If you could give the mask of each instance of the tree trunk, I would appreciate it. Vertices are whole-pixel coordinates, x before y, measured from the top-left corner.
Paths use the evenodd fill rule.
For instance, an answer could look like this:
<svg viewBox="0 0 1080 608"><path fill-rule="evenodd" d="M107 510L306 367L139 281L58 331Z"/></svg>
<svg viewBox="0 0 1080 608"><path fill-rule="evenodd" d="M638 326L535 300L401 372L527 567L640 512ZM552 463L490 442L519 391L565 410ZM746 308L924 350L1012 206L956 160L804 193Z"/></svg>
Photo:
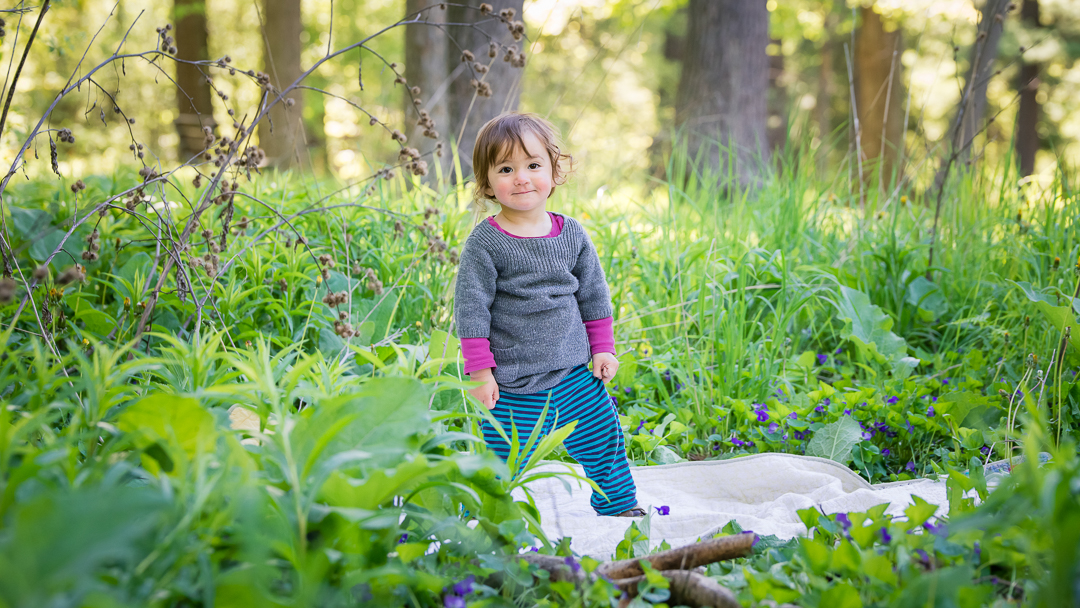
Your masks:
<svg viewBox="0 0 1080 608"><path fill-rule="evenodd" d="M291 85L303 72L300 62L301 52L300 38L302 27L300 0L262 0L263 33L263 71L270 76L270 81L275 88L280 89ZM258 127L260 146L266 154L268 164L280 168L287 168L298 164L305 146L304 126L302 121L303 107L303 96L301 91L295 91L286 96L294 100L291 108L283 99L277 103Z"/></svg>
<svg viewBox="0 0 1080 608"><path fill-rule="evenodd" d="M749 185L760 178L769 156L766 129L769 65L767 52L769 14L764 2L757 0L690 0L688 30L682 70L676 100L676 124L685 130L691 157L703 149L708 168L724 176L730 169L742 185Z"/></svg>
<svg viewBox="0 0 1080 608"><path fill-rule="evenodd" d="M976 42L973 47L969 71L965 87L966 99L962 99L953 123L954 147L959 162L966 161L970 154L973 140L984 127L984 117L987 100L986 94L989 81L994 74L994 65L997 55L1005 17L1010 0L985 0L980 12L980 21Z"/></svg>
<svg viewBox="0 0 1080 608"><path fill-rule="evenodd" d="M526 41L514 42L505 24L496 18L482 15L476 10L452 4L448 8L448 21L452 23L479 23L476 27L450 27L449 32L457 44L450 42L446 58L446 71L451 77L448 102L449 118L446 128L440 130L456 145L464 175L472 174L472 153L478 131L487 121L503 112L516 110L518 106L522 71L503 61L504 51L499 51L494 59L488 56L489 36L506 45L516 45L520 51L529 51L522 46ZM485 75L474 74L462 60L462 50L472 51L476 61L490 66L490 71ZM495 12L510 8L515 10L515 20L520 20L523 9L523 0L508 0L496 3ZM475 89L469 84L472 78L481 78L491 86L493 93L491 97L474 96ZM461 0L457 3L477 7L481 4L481 0Z"/></svg>
<svg viewBox="0 0 1080 608"><path fill-rule="evenodd" d="M770 43L775 44L778 50L774 55L768 55L769 74L768 83L767 120L766 124L768 147L771 154L781 153L788 138L788 131L787 114L789 106L789 95L784 83L784 73L785 65L783 53L779 49L782 43L781 39L773 39Z"/></svg>
<svg viewBox="0 0 1080 608"><path fill-rule="evenodd" d="M179 160L185 162L206 148L203 127L215 128L216 124L213 117L212 94L204 72L196 66L178 62L176 74L178 113L175 123L179 137ZM208 35L204 0L174 0L175 43L177 59L189 61L208 60Z"/></svg>
<svg viewBox="0 0 1080 608"><path fill-rule="evenodd" d="M834 90L834 66L835 56L834 51L836 44L830 34L835 30L836 20L835 16L831 11L826 14L825 29L820 55L819 78L815 110L818 126L819 148L817 153L818 171L824 173L828 168L828 154L833 143L832 138L832 106Z"/></svg>
<svg viewBox="0 0 1080 608"><path fill-rule="evenodd" d="M419 142L424 129L416 126L420 109L427 111L442 139L448 137L449 117L447 100L450 82L447 69L448 42L446 33L438 27L421 23L405 25L405 76L409 87L420 87L421 106L415 106L412 94L406 94L403 101L408 141ZM419 13L417 19L422 22L433 23L446 23L446 11L437 7ZM406 0L406 18L410 18L420 10L433 5L429 0ZM434 170L434 162L441 162L445 176L450 156L445 155L441 158L434 157L427 160ZM432 170L428 177L434 179L436 171Z"/></svg>
<svg viewBox="0 0 1080 608"><path fill-rule="evenodd" d="M1016 147L1021 177L1031 175L1034 171L1036 153L1040 146L1039 137L1036 129L1040 112L1039 104L1037 100L1039 65L1022 60L1017 87L1020 92L1020 98L1017 121ZM1026 27L1040 28L1038 0L1024 0L1021 10L1021 17Z"/></svg>
<svg viewBox="0 0 1080 608"><path fill-rule="evenodd" d="M864 161L864 178L869 178L877 167L879 187L898 179L901 168L897 165L903 145L904 128L903 89L901 82L900 56L903 50L901 30L887 31L880 15L870 7L860 7L860 24L856 31L854 68L855 100L859 123L860 148Z"/></svg>

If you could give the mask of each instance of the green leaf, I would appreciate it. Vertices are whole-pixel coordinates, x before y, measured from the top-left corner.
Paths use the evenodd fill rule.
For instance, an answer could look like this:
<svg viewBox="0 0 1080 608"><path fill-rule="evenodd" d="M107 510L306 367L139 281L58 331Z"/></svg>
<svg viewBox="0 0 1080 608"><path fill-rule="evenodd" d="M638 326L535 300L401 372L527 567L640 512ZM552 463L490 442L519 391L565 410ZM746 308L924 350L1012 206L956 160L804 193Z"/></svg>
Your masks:
<svg viewBox="0 0 1080 608"><path fill-rule="evenodd" d="M162 440L167 445L180 450L190 459L198 453L207 451L216 439L216 430L213 417L196 399L160 393L156 393L148 396L133 404L122 412L117 421L117 427L126 432L141 435L148 439L147 444Z"/></svg>
<svg viewBox="0 0 1080 608"><path fill-rule="evenodd" d="M1080 329L1073 309L1068 306L1057 306L1052 303L1049 297L1034 290L1031 285L1025 282L1013 282L1023 290L1028 299L1034 302L1035 306L1057 331L1057 335L1054 336L1055 349L1065 326L1071 326L1073 329L1070 336L1068 354L1070 361L1075 363L1080 360ZM1074 305L1078 304L1074 300Z"/></svg>
<svg viewBox="0 0 1080 608"><path fill-rule="evenodd" d="M636 374L638 365L634 350L631 350L618 357L619 363L619 368L616 375L613 379L612 384L619 387L627 387L632 385Z"/></svg>
<svg viewBox="0 0 1080 608"><path fill-rule="evenodd" d="M807 445L806 455L827 458L845 464L850 461L852 448L861 440L862 430L858 423L850 416L843 416L838 421L829 424L818 430Z"/></svg>
<svg viewBox="0 0 1080 608"><path fill-rule="evenodd" d="M428 352L429 357L435 359L445 358L451 360L456 359L460 351L460 343L458 339L447 332L443 330L434 330L431 335Z"/></svg>
<svg viewBox="0 0 1080 608"><path fill-rule="evenodd" d="M29 253L30 257L38 261L43 261L52 254L63 239L65 232L54 228L43 235L34 239L29 249Z"/></svg>
<svg viewBox="0 0 1080 608"><path fill-rule="evenodd" d="M948 312L948 303L938 286L923 276L918 276L908 284L906 301L919 309L921 315L925 321L930 322L942 316Z"/></svg>
<svg viewBox="0 0 1080 608"><path fill-rule="evenodd" d="M840 290L841 300L836 303L839 318L846 323L841 335L845 339L851 340L864 355L879 363L898 360L907 354L907 346L903 339L890 331L894 321L877 306L872 304L868 296L859 291L841 285Z"/></svg>
<svg viewBox="0 0 1080 608"><path fill-rule="evenodd" d="M858 592L852 585L845 583L839 583L831 586L823 593L819 605L828 608L862 608L863 604Z"/></svg>
<svg viewBox="0 0 1080 608"><path fill-rule="evenodd" d="M908 529L913 529L923 524L938 510L938 506L928 502L916 495L912 495L913 505L908 506L904 511L908 519Z"/></svg>

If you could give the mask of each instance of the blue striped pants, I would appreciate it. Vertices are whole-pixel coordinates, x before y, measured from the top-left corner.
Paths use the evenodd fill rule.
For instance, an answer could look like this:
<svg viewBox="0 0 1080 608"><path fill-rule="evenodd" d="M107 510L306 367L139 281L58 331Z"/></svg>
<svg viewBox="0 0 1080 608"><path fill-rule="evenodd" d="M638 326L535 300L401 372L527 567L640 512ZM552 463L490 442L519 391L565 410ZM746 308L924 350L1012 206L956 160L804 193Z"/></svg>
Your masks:
<svg viewBox="0 0 1080 608"><path fill-rule="evenodd" d="M586 364L575 367L555 388L526 395L503 393L491 412L509 438L513 432L511 422L516 427L519 449L523 449L546 404L548 411L536 443L556 429L576 420L577 426L564 442L567 452L584 468L585 474L603 490L606 498L594 490L589 503L599 515L613 515L637 506L636 487L630 473L622 431L614 405L601 380L594 377ZM510 446L487 421L482 420L481 428L485 444L505 462L509 456ZM520 463L527 462L535 447L534 443L533 450L518 459Z"/></svg>

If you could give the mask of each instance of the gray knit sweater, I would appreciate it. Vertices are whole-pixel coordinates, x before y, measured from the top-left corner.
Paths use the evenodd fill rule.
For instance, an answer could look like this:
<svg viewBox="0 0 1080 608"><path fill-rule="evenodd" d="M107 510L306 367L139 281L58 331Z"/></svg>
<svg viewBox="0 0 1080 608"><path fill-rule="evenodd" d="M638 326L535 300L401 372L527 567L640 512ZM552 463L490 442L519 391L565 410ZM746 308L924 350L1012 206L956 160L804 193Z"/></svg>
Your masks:
<svg viewBox="0 0 1080 608"><path fill-rule="evenodd" d="M575 219L563 215L564 225L560 235L548 238L514 238L500 232L485 220L477 224L463 246L455 291L454 316L459 338L488 338L496 364L493 373L500 390L511 394L528 394L553 389L575 366L591 361L591 353L584 322L612 316L612 308L606 280L595 249L587 233Z"/></svg>

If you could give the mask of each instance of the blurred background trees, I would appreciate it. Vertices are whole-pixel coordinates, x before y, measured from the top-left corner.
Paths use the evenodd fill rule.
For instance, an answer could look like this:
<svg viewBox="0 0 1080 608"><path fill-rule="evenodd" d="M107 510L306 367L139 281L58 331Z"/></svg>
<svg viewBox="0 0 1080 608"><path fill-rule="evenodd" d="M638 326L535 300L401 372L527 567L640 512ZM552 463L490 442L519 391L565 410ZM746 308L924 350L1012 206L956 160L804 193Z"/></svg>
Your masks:
<svg viewBox="0 0 1080 608"><path fill-rule="evenodd" d="M647 188L646 176L662 173L677 129L686 130L690 147L711 141L707 165L721 173L717 143L734 144L739 152L735 174L744 182L798 144L815 152L821 170L861 176L866 186L886 188L901 179L926 187L955 150L958 162L1000 157L1013 149L1019 173L1037 181L1059 162L1075 164L1080 153L1080 109L1072 101L1080 92L1080 0L984 0L977 2L794 0L790 2L737 0L518 0L492 3L496 12L512 8L525 27L525 37L515 41L504 25L453 2L442 8L419 0L175 0L170 4L121 0L88 54L87 63L105 56L127 33L129 49L160 47L152 28L168 23L178 59L230 58L235 67L267 72L275 85L286 86L326 53L415 13L420 17L371 43L373 51L402 67L409 85L421 88L418 98L388 77L385 63L366 51L319 67L305 83L331 95L296 90L292 106L280 105L258 132L270 165L309 169L322 176L350 181L393 161L397 148L349 103L358 102L417 142L416 111L431 114L442 142L457 141L466 177L476 130L490 117L509 108L539 112L560 126L580 166L571 186L592 197L599 190ZM252 117L228 114L228 108L251 108L259 92L219 78L211 85L195 66L161 61L154 69L126 69L126 76L100 84L131 108L140 140L148 142L144 163L167 163L201 149L204 125L217 130ZM1 154L10 163L16 139L63 84L113 5L103 0L53 6L38 35L50 52L29 57L11 109ZM126 138L95 119L84 104L71 99L62 103L55 128L69 127L80 137L58 160L78 172L103 171L131 160ZM15 29L27 32L36 13L6 13L0 58L10 63L19 57L25 36L16 43ZM517 48L527 65L518 71L502 55L490 58L485 37L461 23L473 23ZM491 96L476 95L475 79L489 84ZM29 163L27 173L49 171L48 163ZM87 104L106 104L92 94Z"/></svg>

